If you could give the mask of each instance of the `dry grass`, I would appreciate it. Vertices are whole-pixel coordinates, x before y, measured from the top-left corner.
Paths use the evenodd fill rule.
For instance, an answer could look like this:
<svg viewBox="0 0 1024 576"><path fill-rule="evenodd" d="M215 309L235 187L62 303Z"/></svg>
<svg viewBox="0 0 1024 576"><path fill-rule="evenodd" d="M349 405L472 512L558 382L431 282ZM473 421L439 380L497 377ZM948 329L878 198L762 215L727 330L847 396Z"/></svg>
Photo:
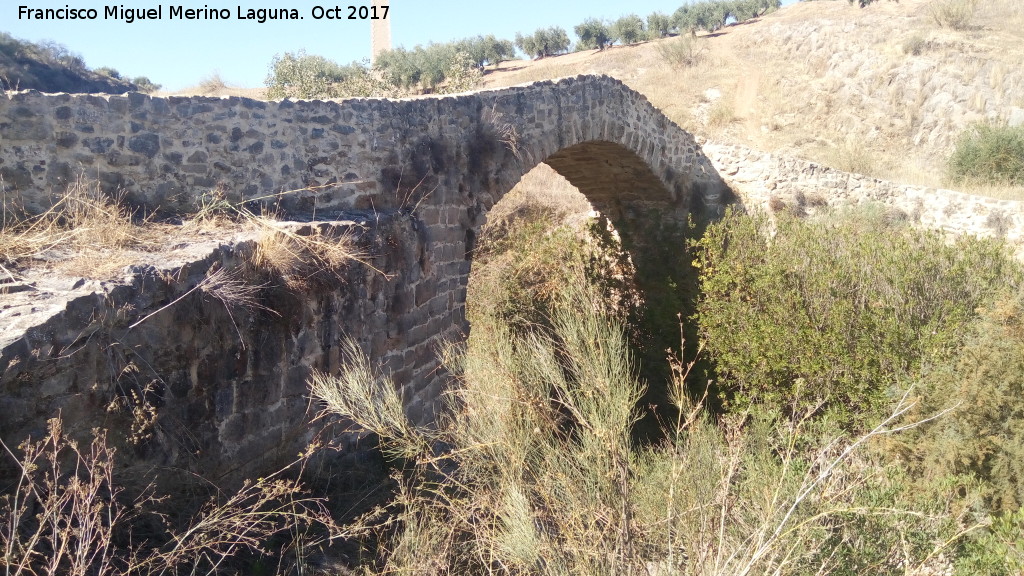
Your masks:
<svg viewBox="0 0 1024 576"><path fill-rule="evenodd" d="M289 467L244 485L235 493L210 501L185 526L172 526L160 511L165 503L146 489L133 498L127 497L114 465L115 450L108 445L105 431L97 430L85 448L64 431L60 418L50 419L47 433L42 440L24 442L19 448L20 456L4 444L0 444L21 472L12 491L0 497L0 566L7 576L67 575L72 576L114 576L127 573L143 576L218 574L239 554L282 554L302 548L313 549L326 540L343 534L328 512L325 499L309 495L298 479L313 448ZM275 539L276 551L267 547Z"/></svg>
<svg viewBox="0 0 1024 576"><path fill-rule="evenodd" d="M266 99L266 87L247 88L230 85L221 77L219 72L214 72L200 80L196 85L175 91L158 91L153 95L160 96L219 96L223 97L230 96L237 96L258 99Z"/></svg>
<svg viewBox="0 0 1024 576"><path fill-rule="evenodd" d="M133 212L126 207L119 198L112 198L101 191L98 183L80 179L74 183L44 213L32 215L17 207L17 202L5 198L3 219L0 223L0 265L8 276L14 275L12 270L29 261L55 262L62 271L86 277L103 277L128 264L135 256L133 250L151 246L159 231L156 224L135 221Z"/></svg>
<svg viewBox="0 0 1024 576"><path fill-rule="evenodd" d="M978 0L934 0L929 7L933 19L938 26L955 30L965 30L970 28L977 9Z"/></svg>
<svg viewBox="0 0 1024 576"><path fill-rule="evenodd" d="M252 263L258 268L270 270L281 276L289 287L300 289L330 278L333 273L346 264L357 261L366 264L366 254L357 247L353 233L349 231L336 232L313 225L300 230L292 229L265 217L255 217L252 221L262 232L252 257Z"/></svg>
<svg viewBox="0 0 1024 576"><path fill-rule="evenodd" d="M290 288L303 289L321 280L326 280L346 264L358 261L373 269L366 259L367 254L357 246L354 232L350 229L341 230L335 225L314 222L301 225L280 221L277 214L267 211L256 214L242 204L229 202L220 191L215 190L198 197L196 211L186 223L187 227L199 229L221 229L228 226L241 226L259 233L257 244L250 259L255 268L270 271L281 277ZM312 189L301 189L276 194L272 197L311 191L316 192Z"/></svg>

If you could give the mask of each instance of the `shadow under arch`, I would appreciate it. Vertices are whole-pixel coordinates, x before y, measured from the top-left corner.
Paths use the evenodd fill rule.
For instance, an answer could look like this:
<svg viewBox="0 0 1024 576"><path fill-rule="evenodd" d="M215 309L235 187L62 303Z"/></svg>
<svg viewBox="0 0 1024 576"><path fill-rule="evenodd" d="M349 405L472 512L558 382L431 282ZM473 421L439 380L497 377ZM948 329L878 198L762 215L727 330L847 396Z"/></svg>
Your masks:
<svg viewBox="0 0 1024 576"><path fill-rule="evenodd" d="M606 141L586 141L559 150L530 167L512 189L529 181L531 175L544 165L563 178L585 199L603 222L593 228L598 231L614 230L629 261L632 277L626 281L638 291L643 303L631 311L628 319L630 339L642 378L648 385L648 392L640 402L645 417L635 429L637 437L644 440L660 439L660 423L674 417L667 409L667 384L672 375L666 359L666 349L671 348L678 351L680 346L680 318L687 318L692 314L697 291L696 276L691 266L687 240L698 228L688 226L688 198L668 188L639 155L618 143ZM695 326L684 325L687 342L697 343ZM510 190L499 197L492 210L508 200ZM488 230L482 227L474 235L486 239ZM467 254L471 270L476 266L475 257ZM528 209L520 218L530 218ZM471 271L468 282L475 281Z"/></svg>

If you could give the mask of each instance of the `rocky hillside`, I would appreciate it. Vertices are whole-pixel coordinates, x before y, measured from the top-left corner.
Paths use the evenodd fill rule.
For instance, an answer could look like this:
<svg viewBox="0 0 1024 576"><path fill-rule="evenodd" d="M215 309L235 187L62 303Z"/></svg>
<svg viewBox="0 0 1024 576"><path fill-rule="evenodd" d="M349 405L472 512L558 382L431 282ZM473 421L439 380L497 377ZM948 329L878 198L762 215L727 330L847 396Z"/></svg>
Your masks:
<svg viewBox="0 0 1024 576"><path fill-rule="evenodd" d="M607 73L643 93L677 123L712 140L815 160L841 169L914 184L942 187L945 162L958 136L975 122L1024 124L1024 3L1017 0L904 0L897 2L880 0L862 9L843 0L798 3L757 20L697 38L673 38L598 52L590 51L533 61L510 62L485 77L489 87L582 73ZM979 190L1005 197L1024 198L1024 190ZM950 21L949 11L961 5L969 9L962 21Z"/></svg>

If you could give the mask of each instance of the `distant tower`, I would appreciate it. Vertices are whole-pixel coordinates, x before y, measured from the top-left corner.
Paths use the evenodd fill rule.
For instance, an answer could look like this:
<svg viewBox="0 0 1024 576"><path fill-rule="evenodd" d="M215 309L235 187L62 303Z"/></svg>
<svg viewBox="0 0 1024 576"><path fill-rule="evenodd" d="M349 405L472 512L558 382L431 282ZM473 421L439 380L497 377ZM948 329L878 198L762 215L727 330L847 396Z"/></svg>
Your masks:
<svg viewBox="0 0 1024 576"><path fill-rule="evenodd" d="M392 49L391 38L391 28L390 24L392 15L388 8L387 18L383 19L371 20L371 62L375 61L378 56L381 52ZM372 5L378 9L376 11L378 15L383 15L383 10L379 7L385 7L389 6L390 0L372 0Z"/></svg>

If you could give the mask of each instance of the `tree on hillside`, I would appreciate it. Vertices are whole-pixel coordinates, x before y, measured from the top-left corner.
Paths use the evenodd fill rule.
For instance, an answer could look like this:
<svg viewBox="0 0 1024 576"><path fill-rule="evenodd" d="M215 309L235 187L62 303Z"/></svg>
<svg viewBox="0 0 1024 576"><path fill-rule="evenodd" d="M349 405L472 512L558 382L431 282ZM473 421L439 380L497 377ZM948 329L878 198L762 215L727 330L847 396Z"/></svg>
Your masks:
<svg viewBox="0 0 1024 576"><path fill-rule="evenodd" d="M485 53L488 64L498 66L502 62L515 58L516 50L512 41L505 39L496 39L492 36L486 37L486 44Z"/></svg>
<svg viewBox="0 0 1024 576"><path fill-rule="evenodd" d="M401 47L381 52L375 57L374 68L386 72L396 85L405 90L409 90L418 85L420 81L421 71L412 53Z"/></svg>
<svg viewBox="0 0 1024 576"><path fill-rule="evenodd" d="M343 67L332 61L320 56L306 54L303 49L295 53L287 52L273 58L270 72L264 82L268 89L267 96L272 99L293 97L298 98L328 98L339 97L337 86L351 76L363 72L354 65Z"/></svg>
<svg viewBox="0 0 1024 576"><path fill-rule="evenodd" d="M725 26L734 9L731 2L719 0L703 0L694 4L681 6L673 15L673 22L680 31L693 33L699 30L714 32Z"/></svg>
<svg viewBox="0 0 1024 576"><path fill-rule="evenodd" d="M613 41L617 41L623 45L636 43L647 39L647 35L644 27L644 22L637 14L631 14L618 18L609 28L610 35Z"/></svg>
<svg viewBox="0 0 1024 576"><path fill-rule="evenodd" d="M732 15L739 23L750 19L759 17L778 9L781 5L781 0L734 0L732 7Z"/></svg>
<svg viewBox="0 0 1024 576"><path fill-rule="evenodd" d="M560 27L539 28L533 35L524 36L517 33L515 43L529 58L541 58L566 52L569 48L570 41L565 30Z"/></svg>
<svg viewBox="0 0 1024 576"><path fill-rule="evenodd" d="M449 69L458 52L453 44L438 44L430 43L425 47L417 45L413 52L413 59L420 71L420 84L424 91L433 92L445 79Z"/></svg>
<svg viewBox="0 0 1024 576"><path fill-rule="evenodd" d="M497 38L493 35L474 37L455 42L456 49L465 53L473 64L479 68L489 65L496 66L502 62L515 58L515 46L512 41Z"/></svg>
<svg viewBox="0 0 1024 576"><path fill-rule="evenodd" d="M648 34L652 39L663 38L671 35L673 28L672 19L666 14L659 12L654 12L647 16L647 30Z"/></svg>
<svg viewBox="0 0 1024 576"><path fill-rule="evenodd" d="M581 49L595 49L602 50L606 47L611 45L613 41L612 35L607 25L600 20L593 18L589 18L573 28L578 38L578 47Z"/></svg>

